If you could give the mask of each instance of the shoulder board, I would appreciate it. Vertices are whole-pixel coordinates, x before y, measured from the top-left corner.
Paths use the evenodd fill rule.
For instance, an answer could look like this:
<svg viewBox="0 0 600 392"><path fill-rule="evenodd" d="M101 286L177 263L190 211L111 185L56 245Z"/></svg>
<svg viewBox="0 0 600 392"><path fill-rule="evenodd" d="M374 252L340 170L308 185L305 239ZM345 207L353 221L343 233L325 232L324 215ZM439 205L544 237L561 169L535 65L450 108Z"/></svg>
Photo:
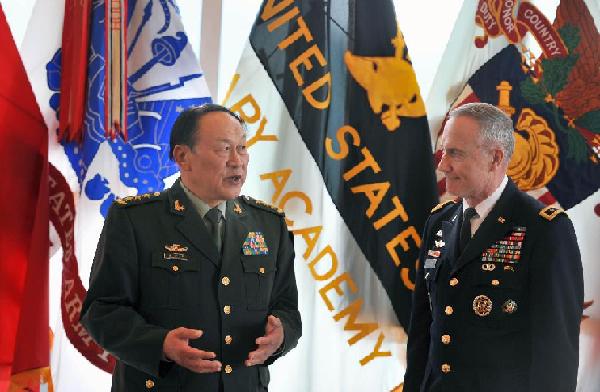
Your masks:
<svg viewBox="0 0 600 392"><path fill-rule="evenodd" d="M158 200L162 193L160 192L153 192L135 196L129 196L122 198L117 198L114 203L120 207L126 207L136 205L145 204L145 203Z"/></svg>
<svg viewBox="0 0 600 392"><path fill-rule="evenodd" d="M242 198L248 205L267 211L271 212L278 215L283 216L285 215L283 210L261 200L255 199L249 196L242 196Z"/></svg>
<svg viewBox="0 0 600 392"><path fill-rule="evenodd" d="M539 215L549 221L553 220L555 217L562 213L566 214L564 210L563 209L547 206L546 206L539 211Z"/></svg>
<svg viewBox="0 0 600 392"><path fill-rule="evenodd" d="M447 200L447 201L440 203L434 207L431 211L431 213L437 212L446 206L450 204L454 204L457 202L454 200Z"/></svg>

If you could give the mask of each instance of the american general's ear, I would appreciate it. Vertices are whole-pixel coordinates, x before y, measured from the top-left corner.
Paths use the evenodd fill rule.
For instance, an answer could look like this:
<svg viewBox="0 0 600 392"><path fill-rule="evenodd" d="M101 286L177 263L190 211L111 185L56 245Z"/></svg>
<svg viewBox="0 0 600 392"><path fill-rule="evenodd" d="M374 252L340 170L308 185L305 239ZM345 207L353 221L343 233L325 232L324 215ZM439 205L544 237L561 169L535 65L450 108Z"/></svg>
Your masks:
<svg viewBox="0 0 600 392"><path fill-rule="evenodd" d="M491 160L492 168L496 169L504 165L505 154L504 151L500 148L493 148L491 152L492 162Z"/></svg>

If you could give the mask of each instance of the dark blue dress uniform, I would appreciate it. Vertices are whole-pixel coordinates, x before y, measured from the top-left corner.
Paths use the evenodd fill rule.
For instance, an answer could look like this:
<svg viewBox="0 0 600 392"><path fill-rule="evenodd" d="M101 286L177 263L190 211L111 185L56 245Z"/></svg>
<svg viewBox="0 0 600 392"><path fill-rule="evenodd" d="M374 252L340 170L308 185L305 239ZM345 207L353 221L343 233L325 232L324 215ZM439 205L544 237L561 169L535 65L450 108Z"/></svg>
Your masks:
<svg viewBox="0 0 600 392"><path fill-rule="evenodd" d="M462 212L462 203L446 202L433 209L425 227L415 290L407 351L408 365L404 380L404 392L428 391L495 392L574 391L576 387L579 331L583 300L583 281L581 259L573 227L567 215L561 210L545 208L536 200L521 192L510 180L499 199L461 254L457 251Z"/></svg>
<svg viewBox="0 0 600 392"><path fill-rule="evenodd" d="M294 255L292 235L287 230L282 212L247 197L241 197L227 202L225 230L221 256L201 218L192 206L180 185L176 184L164 192L120 199L112 205L104 225L91 272L89 291L83 306L81 321L95 340L118 359L113 375L113 391L207 392L228 391L266 391L269 377L266 365L296 346L301 333L301 320L297 305L297 289L294 274ZM189 341L191 346L216 353L216 358L223 364L221 373L197 374L170 362L163 361L162 345L168 331L181 326L201 330L205 333L198 339ZM250 352L256 349L256 338L264 335L269 313L281 319L285 333L284 349L261 366L245 367L244 362Z"/></svg>

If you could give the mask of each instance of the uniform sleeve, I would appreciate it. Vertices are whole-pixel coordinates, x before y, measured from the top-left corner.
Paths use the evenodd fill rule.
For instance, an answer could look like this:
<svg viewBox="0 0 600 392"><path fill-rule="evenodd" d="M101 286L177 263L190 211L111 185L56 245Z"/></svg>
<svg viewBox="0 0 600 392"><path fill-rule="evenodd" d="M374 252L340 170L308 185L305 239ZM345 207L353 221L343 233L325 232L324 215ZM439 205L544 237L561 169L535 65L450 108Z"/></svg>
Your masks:
<svg viewBox="0 0 600 392"><path fill-rule="evenodd" d="M284 332L284 342L281 350L279 350L264 363L268 365L274 362L278 358L284 355L297 345L299 339L302 333L301 317L298 308L298 295L294 269L294 262L295 256L294 251L293 238L292 234L288 231L283 218L280 218L280 242L279 251L277 257L277 270L270 302L270 313L282 321Z"/></svg>
<svg viewBox="0 0 600 392"><path fill-rule="evenodd" d="M414 291L408 337L407 352L407 369L404 378L404 392L418 392L423 380L428 357L430 338L430 327L432 319L427 289L425 285L424 274L424 263L426 250L429 238L429 219L425 225L424 234L424 240L420 251L419 260L419 264L416 276L416 286Z"/></svg>
<svg viewBox="0 0 600 392"><path fill-rule="evenodd" d="M565 391L574 391L576 387L578 360L579 335L583 301L583 275L580 254L574 230L571 222L565 214L561 214L552 221L544 221L540 226L536 242L534 246L530 275L531 342L531 369L529 390L534 392Z"/></svg>
<svg viewBox="0 0 600 392"><path fill-rule="evenodd" d="M105 222L97 248L92 267L89 289L82 308L81 321L95 341L102 347L125 363L151 375L158 376L163 342L168 330L148 324L136 310L138 299L138 279L139 267L137 257L136 237L126 209L117 207L113 205Z"/></svg>

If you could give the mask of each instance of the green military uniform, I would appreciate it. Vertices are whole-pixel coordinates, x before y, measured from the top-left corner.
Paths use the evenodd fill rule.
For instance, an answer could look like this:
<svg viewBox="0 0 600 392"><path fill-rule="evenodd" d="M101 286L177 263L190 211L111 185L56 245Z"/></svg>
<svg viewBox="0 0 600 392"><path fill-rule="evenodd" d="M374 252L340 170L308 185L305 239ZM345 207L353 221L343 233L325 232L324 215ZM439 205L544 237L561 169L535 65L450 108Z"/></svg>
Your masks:
<svg viewBox="0 0 600 392"><path fill-rule="evenodd" d="M524 392L575 391L577 375L579 327L582 313L583 295L582 266L574 229L566 214L559 210L546 207L521 191L510 180L502 194L462 253L457 250L462 214L462 203L449 202L434 209L425 227L413 303L407 351L408 364L404 382L404 392Z"/></svg>
<svg viewBox="0 0 600 392"><path fill-rule="evenodd" d="M266 366L295 346L301 334L301 321L297 306L297 291L294 273L294 254L292 237L286 227L282 212L247 197L241 197L227 202L225 230L221 255L202 220L178 183L164 192L121 199L113 204L106 219L92 268L89 291L83 306L81 321L95 340L118 359L113 375L113 391L131 392L144 390L190 392L262 391L267 389L269 374ZM216 358L223 364L221 373L197 374L164 359L162 349L164 339L168 331L180 327L199 329L204 332L200 338L189 342L191 346L216 353ZM264 335L267 318L271 313L282 321L285 337L283 349L261 366L245 367L244 362L250 352L256 349L256 338Z"/></svg>

